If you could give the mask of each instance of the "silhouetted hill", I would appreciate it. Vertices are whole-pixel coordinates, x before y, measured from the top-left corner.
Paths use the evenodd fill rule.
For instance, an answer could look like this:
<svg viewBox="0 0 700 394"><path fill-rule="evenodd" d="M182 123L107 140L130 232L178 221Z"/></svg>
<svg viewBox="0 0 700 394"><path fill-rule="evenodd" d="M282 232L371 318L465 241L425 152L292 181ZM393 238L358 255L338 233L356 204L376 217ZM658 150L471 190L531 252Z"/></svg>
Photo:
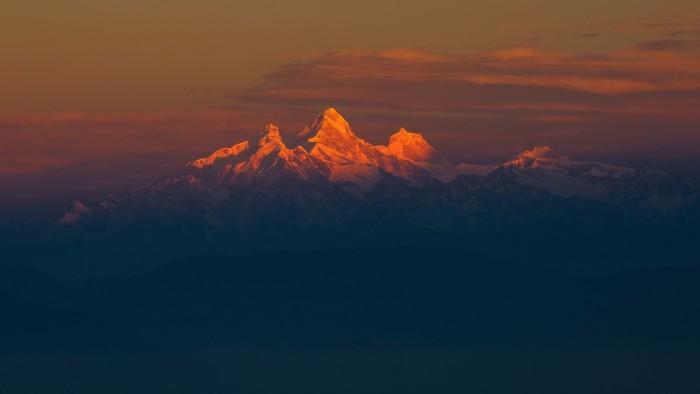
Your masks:
<svg viewBox="0 0 700 394"><path fill-rule="evenodd" d="M177 347L279 343L301 344L328 343L403 342L493 344L510 344L520 346L554 346L558 344L694 341L699 338L700 271L697 267L640 269L612 276L584 278L529 264L507 264L460 250L398 248L369 250L260 255L230 258L212 256L180 261L144 275L130 278L102 280L75 287L63 285L31 269L5 269L0 276L1 291L28 303L68 310L128 328L154 346ZM60 315L57 309L36 312Z"/></svg>
<svg viewBox="0 0 700 394"><path fill-rule="evenodd" d="M167 392L383 392L399 386L402 392L423 392L432 387L441 392L563 392L575 381L579 392L655 392L669 386L677 393L692 392L700 387L692 366L700 359L700 268L696 266L636 269L612 275L585 277L527 263L500 261L457 249L389 248L305 253L278 253L237 257L203 256L179 261L140 276L99 280L69 287L27 267L4 267L0 271L0 311L2 315L0 365L10 375L0 385L4 392L56 392L55 387L65 387L70 392L157 392L168 386ZM50 377L33 382L32 373Z"/></svg>

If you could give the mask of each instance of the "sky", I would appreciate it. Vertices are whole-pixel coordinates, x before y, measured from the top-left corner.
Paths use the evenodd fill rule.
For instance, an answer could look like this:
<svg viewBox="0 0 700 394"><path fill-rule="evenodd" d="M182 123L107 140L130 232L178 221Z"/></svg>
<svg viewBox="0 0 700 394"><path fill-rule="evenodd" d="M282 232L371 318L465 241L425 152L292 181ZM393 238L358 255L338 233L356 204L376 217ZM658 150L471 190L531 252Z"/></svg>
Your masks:
<svg viewBox="0 0 700 394"><path fill-rule="evenodd" d="M401 127L420 132L441 152L456 162L499 163L532 146L548 145L571 157L619 162L700 158L700 8L695 1L676 0L490 1L275 1L174 0L104 1L3 0L0 9L0 204L83 198L98 193L137 186L159 176L179 171L186 162L253 136L269 122L292 134L325 108L334 107L346 117L358 135L377 145Z"/></svg>

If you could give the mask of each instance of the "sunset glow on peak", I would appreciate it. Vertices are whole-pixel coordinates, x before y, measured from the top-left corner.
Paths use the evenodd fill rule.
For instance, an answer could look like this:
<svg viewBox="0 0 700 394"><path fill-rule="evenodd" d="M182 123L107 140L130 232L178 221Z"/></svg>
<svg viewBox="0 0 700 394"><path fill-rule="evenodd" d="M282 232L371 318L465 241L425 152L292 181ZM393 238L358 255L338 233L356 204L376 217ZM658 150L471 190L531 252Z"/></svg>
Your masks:
<svg viewBox="0 0 700 394"><path fill-rule="evenodd" d="M259 146L270 144L270 143L283 146L282 138L279 131L278 127L270 123L260 134L261 138L259 142Z"/></svg>
<svg viewBox="0 0 700 394"><path fill-rule="evenodd" d="M330 107L323 111L321 115L331 118L335 118L337 119L338 117L342 118L335 108Z"/></svg>
<svg viewBox="0 0 700 394"><path fill-rule="evenodd" d="M398 132L392 135L389 140L388 147L389 152L397 156L405 157L411 160L419 162L428 161L435 156L436 151L423 137L420 133L412 133L403 128L401 128Z"/></svg>
<svg viewBox="0 0 700 394"><path fill-rule="evenodd" d="M566 158L555 151L551 147L543 146L539 146L541 147L536 147L531 150L521 153L520 156L525 156L537 158L546 158L553 159Z"/></svg>
<svg viewBox="0 0 700 394"><path fill-rule="evenodd" d="M312 139L320 134L332 133L330 134L340 133L350 137L354 135L347 121L333 108L329 108L317 116L312 124L307 126L300 134L300 136L305 136L308 134L313 134Z"/></svg>

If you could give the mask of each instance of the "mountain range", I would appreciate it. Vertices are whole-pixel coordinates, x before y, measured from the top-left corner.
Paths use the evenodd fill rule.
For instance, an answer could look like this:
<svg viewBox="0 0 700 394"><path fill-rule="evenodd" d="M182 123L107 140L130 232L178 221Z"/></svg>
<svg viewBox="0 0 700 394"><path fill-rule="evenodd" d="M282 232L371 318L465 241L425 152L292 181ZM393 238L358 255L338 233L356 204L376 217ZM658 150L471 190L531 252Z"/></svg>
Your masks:
<svg viewBox="0 0 700 394"><path fill-rule="evenodd" d="M561 237L560 246L583 235L596 238L595 242L615 244L620 233L661 233L659 239L679 233L681 238L697 229L700 216L699 187L659 165L636 169L598 162L573 160L548 147L535 147L499 164L485 165L449 162L420 134L401 129L390 137L387 145L374 145L357 136L343 117L332 107L318 115L298 134L286 135L270 123L259 135L258 140L241 141L188 163L179 173L163 177L147 185L122 194L109 194L88 203L76 201L60 220L56 231L64 238L148 240L152 245L160 243L198 245L199 251L218 252L327 248L415 244L448 246L461 245L499 247L503 237L516 238L525 245L530 240Z"/></svg>

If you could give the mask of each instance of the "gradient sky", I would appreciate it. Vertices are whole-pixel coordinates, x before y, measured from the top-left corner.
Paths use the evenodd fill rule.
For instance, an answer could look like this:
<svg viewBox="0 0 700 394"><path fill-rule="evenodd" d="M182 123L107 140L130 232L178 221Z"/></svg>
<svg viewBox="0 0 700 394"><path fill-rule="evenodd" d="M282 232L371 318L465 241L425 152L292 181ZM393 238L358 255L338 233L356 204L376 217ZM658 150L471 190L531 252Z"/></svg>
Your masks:
<svg viewBox="0 0 700 394"><path fill-rule="evenodd" d="M549 145L572 157L616 161L700 158L700 5L691 0L615 1L429 1L213 1L102 1L4 0L0 5L0 203L41 200L46 195L81 198L92 193L137 185L162 174L177 172L187 161L246 138L272 121L290 133L299 130L325 107L334 106L347 118L359 135L374 143L382 143L400 127L422 132L433 145L456 161L499 162L535 145Z"/></svg>

